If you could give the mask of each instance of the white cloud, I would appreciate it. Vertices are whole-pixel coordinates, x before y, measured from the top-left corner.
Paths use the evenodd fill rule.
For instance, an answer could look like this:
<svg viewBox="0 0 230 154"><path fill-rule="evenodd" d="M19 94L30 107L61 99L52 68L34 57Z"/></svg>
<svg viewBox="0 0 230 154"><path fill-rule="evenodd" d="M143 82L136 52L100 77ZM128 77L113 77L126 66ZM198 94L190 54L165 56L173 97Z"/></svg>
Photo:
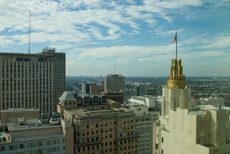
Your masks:
<svg viewBox="0 0 230 154"><path fill-rule="evenodd" d="M1 22L0 25L0 32L6 30L10 33L24 32L25 34L28 30L28 22L29 10L32 10L32 29L35 33L48 33L45 35L40 35L42 40L53 41L47 39L54 39L46 36L55 33L60 33L62 37L58 37L54 40L62 41L62 38L68 38L67 42L73 42L69 37L71 34L79 39L74 39L76 44L80 43L83 41L88 41L94 38L101 40L113 40L121 38L124 35L129 35L138 34L138 32L141 28L139 21L147 22L151 28L157 25L157 18L161 18L169 22L173 22L173 19L167 15L169 9L181 9L188 6L200 6L204 3L200 0L187 0L183 1L177 0L170 1L148 0L144 0L142 4L138 5L132 0L127 0L126 2L120 1L94 0L80 0L76 1L72 0L62 0L58 1L44 0L1 0L0 11L1 16L0 17ZM9 44L10 39L15 38L4 33L7 38L5 40L2 44ZM130 32L123 26L131 28ZM25 42L22 36L20 42ZM38 42L33 37L32 36L32 41ZM174 31L168 31L165 33L171 33ZM132 33L134 29L136 33ZM21 38L16 36L18 40ZM163 31L158 33L164 33Z"/></svg>
<svg viewBox="0 0 230 154"><path fill-rule="evenodd" d="M180 33L185 30L184 29L184 28L179 29L175 30L164 30L164 28L163 27L159 27L154 30L154 32L158 35L169 36L169 35L173 36L173 35L177 33L175 32Z"/></svg>
<svg viewBox="0 0 230 154"><path fill-rule="evenodd" d="M211 48L226 48L226 47L230 49L230 36L223 36L218 38L217 38L214 40L210 40L210 42L206 45L205 45L200 48L206 48L204 49Z"/></svg>

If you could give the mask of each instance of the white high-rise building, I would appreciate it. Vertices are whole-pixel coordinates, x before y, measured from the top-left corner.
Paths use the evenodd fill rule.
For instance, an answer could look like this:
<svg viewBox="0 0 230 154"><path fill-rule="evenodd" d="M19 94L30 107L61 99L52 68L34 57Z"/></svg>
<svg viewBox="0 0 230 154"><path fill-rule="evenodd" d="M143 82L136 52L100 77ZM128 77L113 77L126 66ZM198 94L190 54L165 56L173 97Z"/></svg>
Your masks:
<svg viewBox="0 0 230 154"><path fill-rule="evenodd" d="M0 86L1 84L0 93L0 110L6 110L9 108L39 108L41 112L46 112L51 113L56 111L56 107L58 103L59 96L64 92L65 88L65 53L56 53L54 49L47 48L43 50L43 52L35 54L11 53L0 53Z"/></svg>
<svg viewBox="0 0 230 154"><path fill-rule="evenodd" d="M156 130L153 135L156 142L153 146L153 153L156 154L230 154L230 143L228 131L229 125L229 111L219 108L212 108L200 109L191 107L191 103L190 88L186 86L185 78L181 64L181 59L172 59L171 73L168 78L167 85L163 87L162 106L162 114L159 119L155 124Z"/></svg>

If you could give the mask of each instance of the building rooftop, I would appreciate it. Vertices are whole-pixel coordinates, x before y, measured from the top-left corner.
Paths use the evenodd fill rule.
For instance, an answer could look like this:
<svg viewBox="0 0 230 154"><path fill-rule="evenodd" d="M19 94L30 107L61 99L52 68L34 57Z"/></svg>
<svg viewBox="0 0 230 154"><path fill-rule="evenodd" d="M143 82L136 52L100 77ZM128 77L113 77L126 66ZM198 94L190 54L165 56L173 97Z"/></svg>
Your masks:
<svg viewBox="0 0 230 154"><path fill-rule="evenodd" d="M113 114L119 113L123 113L130 114L128 113L134 114L133 112L128 109L124 108L112 108L114 109L102 110L103 109L98 110L94 110L80 109L68 109L68 111L71 115L75 115L76 119L77 118L92 117L90 116L94 117L96 116L100 117L104 117L109 116Z"/></svg>
<svg viewBox="0 0 230 154"><path fill-rule="evenodd" d="M120 74L109 74L105 77L125 77Z"/></svg>
<svg viewBox="0 0 230 154"><path fill-rule="evenodd" d="M205 115L206 113L206 111L204 110L196 110L192 111L189 111L189 114L192 115Z"/></svg>
<svg viewBox="0 0 230 154"><path fill-rule="evenodd" d="M11 131L29 130L35 129L48 128L56 128L61 127L61 125L57 125L45 124L41 124L39 123L39 119L28 119L27 121L26 119L26 124L22 125L20 125L16 122L11 122L7 123L8 127L8 130Z"/></svg>
<svg viewBox="0 0 230 154"><path fill-rule="evenodd" d="M66 137L62 134L50 134L48 135L40 135L34 136L20 137L14 137L13 140L15 142L22 142L34 140L47 139L53 138Z"/></svg>
<svg viewBox="0 0 230 154"><path fill-rule="evenodd" d="M32 109L27 108L29 109L25 108L27 109L23 108L8 108L8 110L1 110L1 112L26 112L39 111L39 109L35 108L30 108Z"/></svg>
<svg viewBox="0 0 230 154"><path fill-rule="evenodd" d="M76 100L76 99L73 95L73 93L69 91L65 91L60 98L63 100Z"/></svg>

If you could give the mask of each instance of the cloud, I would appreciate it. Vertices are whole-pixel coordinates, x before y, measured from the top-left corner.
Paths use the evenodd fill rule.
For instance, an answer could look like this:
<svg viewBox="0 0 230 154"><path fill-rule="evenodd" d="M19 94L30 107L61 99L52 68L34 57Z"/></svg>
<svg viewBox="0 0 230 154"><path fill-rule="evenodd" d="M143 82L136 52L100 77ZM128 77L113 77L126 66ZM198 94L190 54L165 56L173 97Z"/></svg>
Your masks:
<svg viewBox="0 0 230 154"><path fill-rule="evenodd" d="M184 28L179 29L175 30L164 30L164 29L162 26L157 28L153 31L158 35L167 36L172 36L177 32L178 33L182 33L180 32L184 31Z"/></svg>
<svg viewBox="0 0 230 154"><path fill-rule="evenodd" d="M170 44L168 45L164 45L142 46L118 46L106 47L84 48L79 48L74 51L76 59L80 60L89 59L93 60L100 59L109 60L114 58L115 57L118 59L122 59L121 62L126 62L126 63L135 61L138 62L149 62L164 61L175 57L175 46L174 44ZM209 39L213 41L206 40L208 41L192 41L191 44L193 46L197 46L198 51L193 51L195 50L186 44L190 42L189 41L185 41L179 44L178 45L181 51L178 55L184 59L191 59L204 58L222 56L226 56L230 55L226 50L227 45L224 46L224 50L212 49L206 48L210 46L214 47L222 47L223 43L219 44L218 39L221 43L224 39L227 42L229 38L228 36L221 36L217 37L213 37ZM200 37L198 36L194 38L190 38L189 40L196 40L196 38L201 38L205 36L201 35ZM213 42L217 42L214 45Z"/></svg>
<svg viewBox="0 0 230 154"><path fill-rule="evenodd" d="M172 17L168 17L168 10L182 9L188 6L198 7L204 3L200 0L188 0L184 1L176 0L170 1L148 0L144 0L143 3L139 4L132 0L122 1L92 0L78 0L80 1L66 0L55 1L47 0L36 0L32 1L28 0L1 0L0 10L1 16L0 31L8 31L8 34L4 32L4 36L10 38L3 39L7 42L1 44L10 44L14 42L9 43L9 40L15 38L9 35L14 35L13 32L17 33L22 32L27 33L28 29L28 23L29 9L32 13L31 22L32 20L32 31L36 37L37 33L45 33L48 35L41 35L41 40L54 41L47 38L52 39L55 37L46 37L49 35L58 36L52 33L60 33L63 37L58 37L54 40L62 41L62 38L68 38L70 36L79 38L74 40L76 44L94 39L99 40L115 40L120 38L125 35L136 35L142 28L139 22L146 22L151 28L156 26L159 18L163 19L169 22L173 21ZM156 31L157 34L163 35L173 33L175 30L167 31L166 32L162 31ZM71 38L65 42L73 42ZM20 42L25 42L22 36ZM37 42L33 36L31 40ZM134 30L137 33L133 33ZM20 39L17 35L17 39Z"/></svg>
<svg viewBox="0 0 230 154"><path fill-rule="evenodd" d="M230 36L222 36L214 40L210 40L210 43L201 47L202 48L206 49L209 48L229 48L230 50Z"/></svg>

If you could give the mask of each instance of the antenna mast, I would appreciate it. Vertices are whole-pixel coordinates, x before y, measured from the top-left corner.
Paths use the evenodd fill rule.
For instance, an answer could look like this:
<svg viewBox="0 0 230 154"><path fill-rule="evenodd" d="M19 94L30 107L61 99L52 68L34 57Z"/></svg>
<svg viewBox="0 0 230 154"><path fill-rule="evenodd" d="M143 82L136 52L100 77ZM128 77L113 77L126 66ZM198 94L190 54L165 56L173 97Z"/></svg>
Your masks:
<svg viewBox="0 0 230 154"><path fill-rule="evenodd" d="M114 76L115 74L115 55L114 57Z"/></svg>
<svg viewBox="0 0 230 154"><path fill-rule="evenodd" d="M31 11L29 11L29 34L28 38L29 36L28 41L28 54L30 54L30 50L31 36Z"/></svg>

